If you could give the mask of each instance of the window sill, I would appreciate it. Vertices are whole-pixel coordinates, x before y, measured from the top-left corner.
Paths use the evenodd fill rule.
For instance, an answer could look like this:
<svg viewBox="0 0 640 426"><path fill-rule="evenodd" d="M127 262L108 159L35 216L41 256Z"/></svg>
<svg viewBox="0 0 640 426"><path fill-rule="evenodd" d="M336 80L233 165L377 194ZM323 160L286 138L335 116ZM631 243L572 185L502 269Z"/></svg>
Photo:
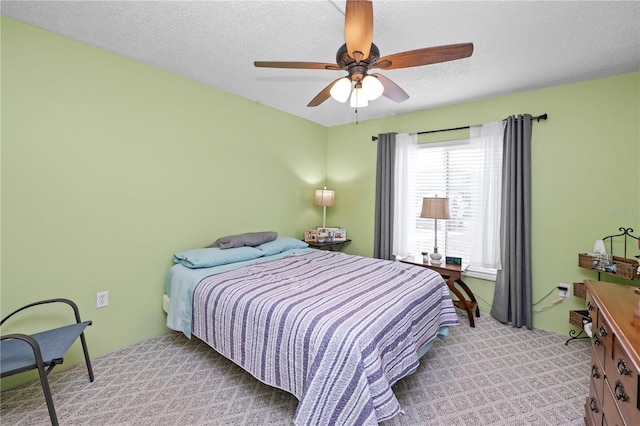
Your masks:
<svg viewBox="0 0 640 426"><path fill-rule="evenodd" d="M464 276L495 282L496 280L497 271L492 269L477 267L470 267L465 271Z"/></svg>

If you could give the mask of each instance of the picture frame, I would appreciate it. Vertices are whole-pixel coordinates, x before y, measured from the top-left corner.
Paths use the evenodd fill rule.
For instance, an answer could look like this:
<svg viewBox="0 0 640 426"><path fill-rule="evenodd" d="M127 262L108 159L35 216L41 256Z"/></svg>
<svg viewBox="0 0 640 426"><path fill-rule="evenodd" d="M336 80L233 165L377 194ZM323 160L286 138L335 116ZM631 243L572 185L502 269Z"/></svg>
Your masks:
<svg viewBox="0 0 640 426"><path fill-rule="evenodd" d="M332 237L333 235L333 233L339 228L333 227L328 227L324 228L322 227L318 227L317 230L318 234L323 233L330 233Z"/></svg>
<svg viewBox="0 0 640 426"><path fill-rule="evenodd" d="M317 229L306 229L304 233L304 241L307 242L316 242L317 240Z"/></svg>
<svg viewBox="0 0 640 426"><path fill-rule="evenodd" d="M323 243L332 242L332 233L330 233L331 228L328 228L318 227L316 231L317 233L317 240L315 240L319 243Z"/></svg>
<svg viewBox="0 0 640 426"><path fill-rule="evenodd" d="M329 227L325 228L319 227L318 229L318 233L322 232L326 232L330 233L331 237L331 241L346 241L346 230L342 228L336 227Z"/></svg>
<svg viewBox="0 0 640 426"><path fill-rule="evenodd" d="M334 236L334 241L346 241L347 237L346 229L342 228L336 228L336 232L335 230L333 234Z"/></svg>

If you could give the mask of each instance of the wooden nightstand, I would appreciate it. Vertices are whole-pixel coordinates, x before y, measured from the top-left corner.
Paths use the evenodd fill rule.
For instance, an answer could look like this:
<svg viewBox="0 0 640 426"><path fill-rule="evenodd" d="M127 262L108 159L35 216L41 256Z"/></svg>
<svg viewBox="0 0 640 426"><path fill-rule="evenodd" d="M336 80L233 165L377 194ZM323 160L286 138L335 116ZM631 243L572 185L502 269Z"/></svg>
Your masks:
<svg viewBox="0 0 640 426"><path fill-rule="evenodd" d="M351 239L347 239L343 241L320 242L307 242L311 248L322 249L326 249L329 251L341 251L345 243L351 242Z"/></svg>
<svg viewBox="0 0 640 426"><path fill-rule="evenodd" d="M433 265L428 262L425 262L421 259L416 261L414 257L407 257L399 260L401 262L418 266L433 270L439 273L445 280L450 290L458 299L453 301L454 306L467 312L469 318L470 326L475 328L474 317L474 312L476 317L480 317L480 311L476 300L470 288L460 279L467 266L441 264L439 265ZM465 292L468 298L465 297L456 286L457 283L464 292Z"/></svg>

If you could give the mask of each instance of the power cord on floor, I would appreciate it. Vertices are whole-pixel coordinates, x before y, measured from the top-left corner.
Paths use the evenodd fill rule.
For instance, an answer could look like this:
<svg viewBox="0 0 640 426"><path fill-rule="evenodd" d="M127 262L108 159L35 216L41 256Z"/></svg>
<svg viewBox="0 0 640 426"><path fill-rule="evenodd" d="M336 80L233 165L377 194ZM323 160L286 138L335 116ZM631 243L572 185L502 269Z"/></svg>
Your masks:
<svg viewBox="0 0 640 426"><path fill-rule="evenodd" d="M493 307L492 306L492 304L488 302L484 299L478 295L476 293L474 296L475 298L480 300L484 302L488 307L489 308Z"/></svg>
<svg viewBox="0 0 640 426"><path fill-rule="evenodd" d="M543 312L562 302L564 298L558 297L560 298L555 299L551 304L537 310L534 310L533 313ZM555 291L559 287L554 287L545 295L541 299L536 302L531 305L535 306L543 301ZM488 302L477 294L474 294L475 298L480 300L490 309L492 308L492 304Z"/></svg>

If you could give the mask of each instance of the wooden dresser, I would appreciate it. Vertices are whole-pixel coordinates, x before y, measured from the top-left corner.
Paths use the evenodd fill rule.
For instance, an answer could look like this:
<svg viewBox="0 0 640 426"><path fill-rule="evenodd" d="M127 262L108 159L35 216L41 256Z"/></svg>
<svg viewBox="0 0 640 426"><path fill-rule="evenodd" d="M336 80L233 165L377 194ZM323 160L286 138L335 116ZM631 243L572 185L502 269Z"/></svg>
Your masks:
<svg viewBox="0 0 640 426"><path fill-rule="evenodd" d="M640 300L640 295L634 291L636 287L597 281L585 280L587 291L587 307L592 323L592 353L590 373L590 388L585 407L585 424L592 426L608 425L633 426L640 425L640 341L640 317L633 315Z"/></svg>

